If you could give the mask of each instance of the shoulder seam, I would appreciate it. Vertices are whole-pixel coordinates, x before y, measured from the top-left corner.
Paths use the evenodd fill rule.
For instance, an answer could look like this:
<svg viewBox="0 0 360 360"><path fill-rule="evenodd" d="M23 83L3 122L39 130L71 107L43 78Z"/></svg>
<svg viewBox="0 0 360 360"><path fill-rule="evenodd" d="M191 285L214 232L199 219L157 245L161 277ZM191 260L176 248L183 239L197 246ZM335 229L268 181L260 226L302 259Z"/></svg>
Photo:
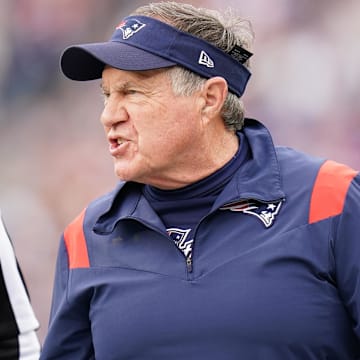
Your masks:
<svg viewBox="0 0 360 360"><path fill-rule="evenodd" d="M74 219L74 221L68 225L64 232L64 239L69 259L69 269L82 268L86 268L90 267L90 265L87 247L83 226L86 208Z"/></svg>
<svg viewBox="0 0 360 360"><path fill-rule="evenodd" d="M336 161L326 160L321 166L316 177L311 196L309 212L309 224L314 223L339 214L343 211L345 201L348 190L352 181L358 172L343 164L335 162Z"/></svg>

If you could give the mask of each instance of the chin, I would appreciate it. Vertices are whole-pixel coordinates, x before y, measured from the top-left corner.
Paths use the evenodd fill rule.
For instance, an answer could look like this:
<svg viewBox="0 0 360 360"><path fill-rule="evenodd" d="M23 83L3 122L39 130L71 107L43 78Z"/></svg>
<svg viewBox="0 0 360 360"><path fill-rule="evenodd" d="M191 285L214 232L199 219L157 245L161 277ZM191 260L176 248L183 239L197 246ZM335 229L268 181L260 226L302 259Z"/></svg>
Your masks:
<svg viewBox="0 0 360 360"><path fill-rule="evenodd" d="M115 166L114 170L114 174L115 172L116 177L123 181L127 181L132 180L129 177L129 176L128 172L124 171L124 169L117 169Z"/></svg>
<svg viewBox="0 0 360 360"><path fill-rule="evenodd" d="M130 169L126 168L125 170L122 166L121 168L115 166L114 171L114 172L118 179L122 180L123 181L132 181L137 182L138 178L134 172L130 171Z"/></svg>
<svg viewBox="0 0 360 360"><path fill-rule="evenodd" d="M135 163L134 159L133 161L129 163L130 162L115 163L114 166L114 172L117 177L118 178L123 181L129 181L142 183L145 181L144 180L148 179L147 174L144 170L145 167L142 163L141 167L140 164L135 164Z"/></svg>

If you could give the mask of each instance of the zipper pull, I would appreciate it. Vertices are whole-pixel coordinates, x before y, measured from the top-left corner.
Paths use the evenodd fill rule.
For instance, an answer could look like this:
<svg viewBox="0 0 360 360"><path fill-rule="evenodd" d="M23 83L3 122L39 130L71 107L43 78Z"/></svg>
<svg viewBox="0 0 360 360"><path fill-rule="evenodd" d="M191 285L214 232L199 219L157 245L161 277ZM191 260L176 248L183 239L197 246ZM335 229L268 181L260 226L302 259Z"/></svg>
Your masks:
<svg viewBox="0 0 360 360"><path fill-rule="evenodd" d="M189 255L186 259L186 262L188 273L192 273L193 269L192 257L190 256Z"/></svg>

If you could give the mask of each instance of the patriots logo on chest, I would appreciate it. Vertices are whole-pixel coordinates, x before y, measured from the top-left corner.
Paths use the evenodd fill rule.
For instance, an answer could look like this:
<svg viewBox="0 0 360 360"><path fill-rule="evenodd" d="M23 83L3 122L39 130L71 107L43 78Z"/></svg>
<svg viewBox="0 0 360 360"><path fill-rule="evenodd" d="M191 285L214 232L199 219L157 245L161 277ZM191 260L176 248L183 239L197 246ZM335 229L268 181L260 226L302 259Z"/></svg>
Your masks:
<svg viewBox="0 0 360 360"><path fill-rule="evenodd" d="M191 229L190 229L168 228L167 231L169 235L170 236L177 246L183 253L185 257L191 257L193 241L193 239L188 240L188 236L191 231Z"/></svg>
<svg viewBox="0 0 360 360"><path fill-rule="evenodd" d="M283 200L273 202L269 203L265 203L253 200L247 200L243 201L240 201L224 205L219 210L229 210L235 212L241 212L247 214L252 215L258 218L264 224L267 229L272 226L274 221L280 210Z"/></svg>

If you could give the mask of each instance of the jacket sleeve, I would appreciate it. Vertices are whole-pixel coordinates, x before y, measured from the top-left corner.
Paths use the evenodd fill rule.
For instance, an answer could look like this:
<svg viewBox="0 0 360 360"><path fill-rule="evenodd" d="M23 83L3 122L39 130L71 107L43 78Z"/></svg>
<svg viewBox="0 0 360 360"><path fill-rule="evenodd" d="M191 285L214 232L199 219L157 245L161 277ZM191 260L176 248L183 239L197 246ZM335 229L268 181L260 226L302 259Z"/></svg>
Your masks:
<svg viewBox="0 0 360 360"><path fill-rule="evenodd" d="M48 332L44 342L42 353L40 359L44 360L47 359L86 360L95 358L92 344L91 329L89 318L89 309L90 297L88 293L79 291L77 294L73 289L81 278L81 272L86 269L69 269L69 255L64 236L61 240L57 258L50 318Z"/></svg>
<svg viewBox="0 0 360 360"><path fill-rule="evenodd" d="M352 320L354 331L360 343L360 175L358 174L352 181L346 196L343 210L341 214L336 220L334 228L333 246L336 272L336 279L340 295L349 314Z"/></svg>
<svg viewBox="0 0 360 360"><path fill-rule="evenodd" d="M38 359L40 351L40 345L36 333L39 325L32 308L27 291L12 245L10 238L1 219L0 213L0 309L1 313L0 324L0 359Z"/></svg>

